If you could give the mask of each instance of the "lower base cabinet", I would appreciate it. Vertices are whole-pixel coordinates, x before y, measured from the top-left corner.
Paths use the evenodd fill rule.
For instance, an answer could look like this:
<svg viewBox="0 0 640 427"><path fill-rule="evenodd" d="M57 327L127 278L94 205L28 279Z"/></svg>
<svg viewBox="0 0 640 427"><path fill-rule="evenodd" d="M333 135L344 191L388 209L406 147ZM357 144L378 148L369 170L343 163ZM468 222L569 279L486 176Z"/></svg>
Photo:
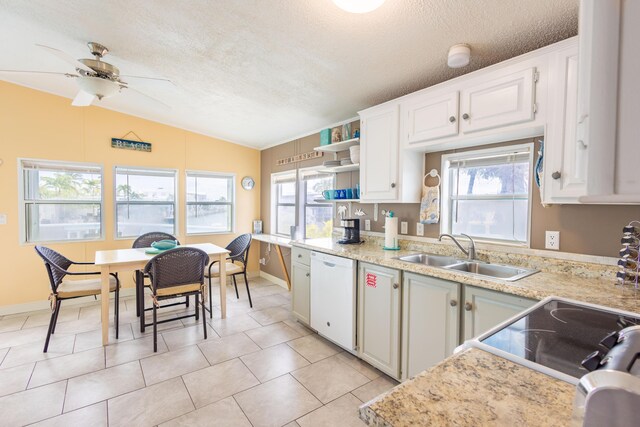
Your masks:
<svg viewBox="0 0 640 427"><path fill-rule="evenodd" d="M409 273L404 273L402 291L402 379L408 379L433 366L452 354L459 343L460 319L459 309L461 288L461 284L436 278Z"/></svg>
<svg viewBox="0 0 640 427"><path fill-rule="evenodd" d="M310 324L310 267L301 263L293 262L292 265L292 313L298 320L308 325Z"/></svg>

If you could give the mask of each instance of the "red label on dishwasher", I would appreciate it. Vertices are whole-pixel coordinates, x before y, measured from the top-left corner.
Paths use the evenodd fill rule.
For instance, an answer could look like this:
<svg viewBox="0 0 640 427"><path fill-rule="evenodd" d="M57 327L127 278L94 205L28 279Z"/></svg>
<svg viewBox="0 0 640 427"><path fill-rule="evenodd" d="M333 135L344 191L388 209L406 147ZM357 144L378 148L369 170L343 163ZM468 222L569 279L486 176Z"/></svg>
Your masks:
<svg viewBox="0 0 640 427"><path fill-rule="evenodd" d="M368 273L367 272L365 282L366 280L366 286L376 288L377 286L377 277L376 275L371 273Z"/></svg>

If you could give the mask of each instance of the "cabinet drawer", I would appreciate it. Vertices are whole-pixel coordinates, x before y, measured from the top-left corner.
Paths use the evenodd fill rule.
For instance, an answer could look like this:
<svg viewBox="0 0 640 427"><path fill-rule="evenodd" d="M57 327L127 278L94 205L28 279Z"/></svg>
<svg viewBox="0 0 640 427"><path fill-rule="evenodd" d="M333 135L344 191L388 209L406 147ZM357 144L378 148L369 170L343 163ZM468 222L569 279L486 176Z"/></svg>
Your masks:
<svg viewBox="0 0 640 427"><path fill-rule="evenodd" d="M291 262L295 262L309 266L310 264L310 250L301 248L294 246L292 248L291 254L292 252L292 257Z"/></svg>

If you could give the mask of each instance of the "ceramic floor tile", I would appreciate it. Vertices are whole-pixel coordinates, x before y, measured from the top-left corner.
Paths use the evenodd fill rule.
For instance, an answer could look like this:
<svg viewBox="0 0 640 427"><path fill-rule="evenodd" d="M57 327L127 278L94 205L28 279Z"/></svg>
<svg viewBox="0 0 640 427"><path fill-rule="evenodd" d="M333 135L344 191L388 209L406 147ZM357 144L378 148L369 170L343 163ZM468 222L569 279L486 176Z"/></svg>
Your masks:
<svg viewBox="0 0 640 427"><path fill-rule="evenodd" d="M207 427L214 425L229 427L252 427L250 423L240 408L232 397L228 397L215 403L206 406L160 425L159 427Z"/></svg>
<svg viewBox="0 0 640 427"><path fill-rule="evenodd" d="M11 368L0 369L0 397L24 390L26 389L34 367L35 363L26 364Z"/></svg>
<svg viewBox="0 0 640 427"><path fill-rule="evenodd" d="M185 327L178 329L162 333L165 342L170 351L187 346L197 344L205 341L202 320L201 322L194 326ZM218 338L218 336L214 330L207 324L207 339Z"/></svg>
<svg viewBox="0 0 640 427"><path fill-rule="evenodd" d="M68 381L64 408L64 412L68 412L89 405L145 387L145 384L139 362L135 361L129 363L116 366L73 378Z"/></svg>
<svg viewBox="0 0 640 427"><path fill-rule="evenodd" d="M354 427L362 427L363 423L360 419L358 413L358 408L362 403L359 399L348 393L343 396L312 412L297 420L297 423L302 427L331 427L335 426Z"/></svg>
<svg viewBox="0 0 640 427"><path fill-rule="evenodd" d="M120 343L116 345L110 345L105 347L106 357L106 367L110 367L116 365L163 353L168 351L167 347L161 335L158 336L158 351L154 354L153 347L153 338L152 336Z"/></svg>
<svg viewBox="0 0 640 427"><path fill-rule="evenodd" d="M107 427L107 405L105 401L83 408L54 417L45 420L32 425L29 427L73 427L78 426L103 427Z"/></svg>
<svg viewBox="0 0 640 427"><path fill-rule="evenodd" d="M285 308L281 306L272 307L257 311L250 312L247 314L259 323L264 326L290 319L290 310Z"/></svg>
<svg viewBox="0 0 640 427"><path fill-rule="evenodd" d="M287 294L288 290L278 285L257 286L252 284L252 279L249 279L250 285L252 298L259 298L276 294Z"/></svg>
<svg viewBox="0 0 640 427"><path fill-rule="evenodd" d="M167 381L113 398L108 401L109 427L153 426L176 418L195 409L181 378L175 378Z"/></svg>
<svg viewBox="0 0 640 427"><path fill-rule="evenodd" d="M10 348L0 366L2 368L10 367L42 360L48 360L67 355L72 353L75 341L75 335L61 335L55 334L50 341L47 353L43 353L44 339L30 343Z"/></svg>
<svg viewBox="0 0 640 427"><path fill-rule="evenodd" d="M56 327L55 334L76 334L89 331L97 330L101 329L101 323L100 319L94 320L88 320L81 319L77 320L73 320L65 322L58 323ZM113 317L110 313L110 325L113 325Z"/></svg>
<svg viewBox="0 0 640 427"><path fill-rule="evenodd" d="M289 423L284 426L285 427L300 427L298 423L295 421L293 421Z"/></svg>
<svg viewBox="0 0 640 427"><path fill-rule="evenodd" d="M304 325L298 321L290 318L282 322L293 329L301 335L304 336L312 334L315 334L315 332Z"/></svg>
<svg viewBox="0 0 640 427"><path fill-rule="evenodd" d="M316 334L312 334L286 343L308 360L313 363L334 355L339 353L343 350Z"/></svg>
<svg viewBox="0 0 640 427"><path fill-rule="evenodd" d="M235 296L234 299L229 301L226 308L227 312L227 317L230 318L245 315L255 310L249 306L248 302L240 300L235 300ZM219 305L214 304L214 308L213 319L220 319Z"/></svg>
<svg viewBox="0 0 640 427"><path fill-rule="evenodd" d="M363 402L367 402L396 386L399 384L398 382L393 380L385 375L383 375L372 381L352 391L353 395Z"/></svg>
<svg viewBox="0 0 640 427"><path fill-rule="evenodd" d="M179 320L162 323L157 325L158 335L161 332L179 329L183 328L185 326ZM132 326L135 340L147 336L153 336L153 326L151 325L147 326L144 333L141 333L140 330L139 320L132 323ZM170 318L176 318L175 314L171 313L167 313L158 316L158 320L162 320ZM152 318L150 314L147 314L146 323L152 323Z"/></svg>
<svg viewBox="0 0 640 427"><path fill-rule="evenodd" d="M261 325L248 315L244 314L238 316L228 317L225 319L221 319L217 316L210 320L210 323L219 336L224 336L233 335L245 331L261 327Z"/></svg>
<svg viewBox="0 0 640 427"><path fill-rule="evenodd" d="M0 414L2 414L2 427L22 426L58 415L62 412L66 381L62 381L55 383L10 395L0 398Z"/></svg>
<svg viewBox="0 0 640 427"><path fill-rule="evenodd" d="M371 381L366 377L347 365L338 361L334 358L329 358L293 372L292 375L321 401L325 404Z"/></svg>
<svg viewBox="0 0 640 427"><path fill-rule="evenodd" d="M308 413L321 406L321 403L298 382L288 374L282 376L236 395L234 397L254 427L282 426Z"/></svg>
<svg viewBox="0 0 640 427"><path fill-rule="evenodd" d="M241 357L241 360L262 383L287 373L303 367L309 365L308 361L284 343Z"/></svg>
<svg viewBox="0 0 640 427"><path fill-rule="evenodd" d="M243 333L233 335L211 339L198 345L205 356L211 365L219 363L254 352L261 350L256 344Z"/></svg>
<svg viewBox="0 0 640 427"><path fill-rule="evenodd" d="M253 310L261 310L272 307L287 305L291 304L290 303L289 299L284 296L280 294L276 294L268 296L259 298L253 299Z"/></svg>
<svg viewBox="0 0 640 427"><path fill-rule="evenodd" d="M339 361L346 364L359 372L364 375L371 380L375 379L379 377L384 374L369 364L351 354L347 352L343 352L332 357Z"/></svg>
<svg viewBox="0 0 640 427"><path fill-rule="evenodd" d="M173 377L177 377L190 372L196 371L209 366L208 361L196 345L187 347L142 359L140 361L147 386L161 382Z"/></svg>
<svg viewBox="0 0 640 427"><path fill-rule="evenodd" d="M0 333L20 330L28 318L26 317L21 317L11 318L0 320Z"/></svg>
<svg viewBox="0 0 640 427"><path fill-rule="evenodd" d="M207 405L259 384L259 382L247 367L238 359L234 359L221 363L183 376L184 381L197 408Z"/></svg>
<svg viewBox="0 0 640 427"><path fill-rule="evenodd" d="M74 353L80 352L91 349L102 347L102 332L101 328L96 330L82 333L76 335L76 339L74 347ZM133 339L132 324L121 324L119 330L119 336L117 340L115 336L115 327L109 327L109 343L112 344L128 341Z"/></svg>
<svg viewBox="0 0 640 427"><path fill-rule="evenodd" d="M29 316L22 328L25 329L40 326L48 326L50 322L51 314L51 310L47 310L42 313ZM58 328L62 323L70 321L77 320L79 313L80 309L75 307L65 309L61 309L58 318L57 322L56 331L58 331Z"/></svg>
<svg viewBox="0 0 640 427"><path fill-rule="evenodd" d="M46 337L48 327L33 327L35 328L24 329L15 331L0 333L0 348L6 348L13 347L44 340Z"/></svg>
<svg viewBox="0 0 640 427"><path fill-rule="evenodd" d="M4 348L6 349L0 349L0 367L10 349L8 348Z"/></svg>
<svg viewBox="0 0 640 427"><path fill-rule="evenodd" d="M277 323L272 325L261 327L263 328L249 330L245 332L252 340L262 348L266 348L272 346L301 337L301 335L293 329L283 323Z"/></svg>
<svg viewBox="0 0 640 427"><path fill-rule="evenodd" d="M37 362L33 374L29 383L29 388L32 388L92 372L105 368L104 348L99 348L84 352L72 354L42 361Z"/></svg>

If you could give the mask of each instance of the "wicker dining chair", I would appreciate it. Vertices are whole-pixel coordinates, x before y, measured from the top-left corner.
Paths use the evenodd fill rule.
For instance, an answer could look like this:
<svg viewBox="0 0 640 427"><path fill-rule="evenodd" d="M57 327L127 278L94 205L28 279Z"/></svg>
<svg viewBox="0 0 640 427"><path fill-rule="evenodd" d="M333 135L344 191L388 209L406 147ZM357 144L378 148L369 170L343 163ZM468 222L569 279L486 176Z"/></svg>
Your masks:
<svg viewBox="0 0 640 427"><path fill-rule="evenodd" d="M208 255L200 249L188 247L181 247L165 251L153 258L145 265L144 272L151 280L151 288L153 303L153 320L154 352L157 352L157 324L193 317L199 321L199 305L202 305L202 318L204 334L204 338L207 339L207 329L205 319L205 300L206 288L204 284L204 270L209 261ZM188 297L195 295L195 313L191 315L185 315L160 321L157 320L157 310L160 306L159 301L184 296Z"/></svg>
<svg viewBox="0 0 640 427"><path fill-rule="evenodd" d="M101 279L64 280L66 276L77 276L100 275L100 272L73 272L69 271L70 267L74 265L94 265L94 263L88 262L75 262L70 260L61 254L49 248L41 246L35 246L35 250L43 260L47 271L50 283L51 291L49 298L51 302L52 312L43 352L47 353L50 338L55 332L56 325L62 301L64 300L87 296L96 296L101 294ZM116 334L116 340L119 335L119 291L120 285L119 280L116 274L111 274L110 281L110 292L115 292L115 307L114 311Z"/></svg>
<svg viewBox="0 0 640 427"><path fill-rule="evenodd" d="M247 233L235 238L226 248L230 253L227 258L226 267L226 275L232 277L237 298L239 300L239 296L236 279L236 275L243 275L250 305L252 308L252 301L246 272L247 266L248 255L252 239L251 234ZM219 260L214 260L205 271L205 275L208 279L209 291L209 306L208 310L211 318L213 309L212 296L212 277L219 277Z"/></svg>

